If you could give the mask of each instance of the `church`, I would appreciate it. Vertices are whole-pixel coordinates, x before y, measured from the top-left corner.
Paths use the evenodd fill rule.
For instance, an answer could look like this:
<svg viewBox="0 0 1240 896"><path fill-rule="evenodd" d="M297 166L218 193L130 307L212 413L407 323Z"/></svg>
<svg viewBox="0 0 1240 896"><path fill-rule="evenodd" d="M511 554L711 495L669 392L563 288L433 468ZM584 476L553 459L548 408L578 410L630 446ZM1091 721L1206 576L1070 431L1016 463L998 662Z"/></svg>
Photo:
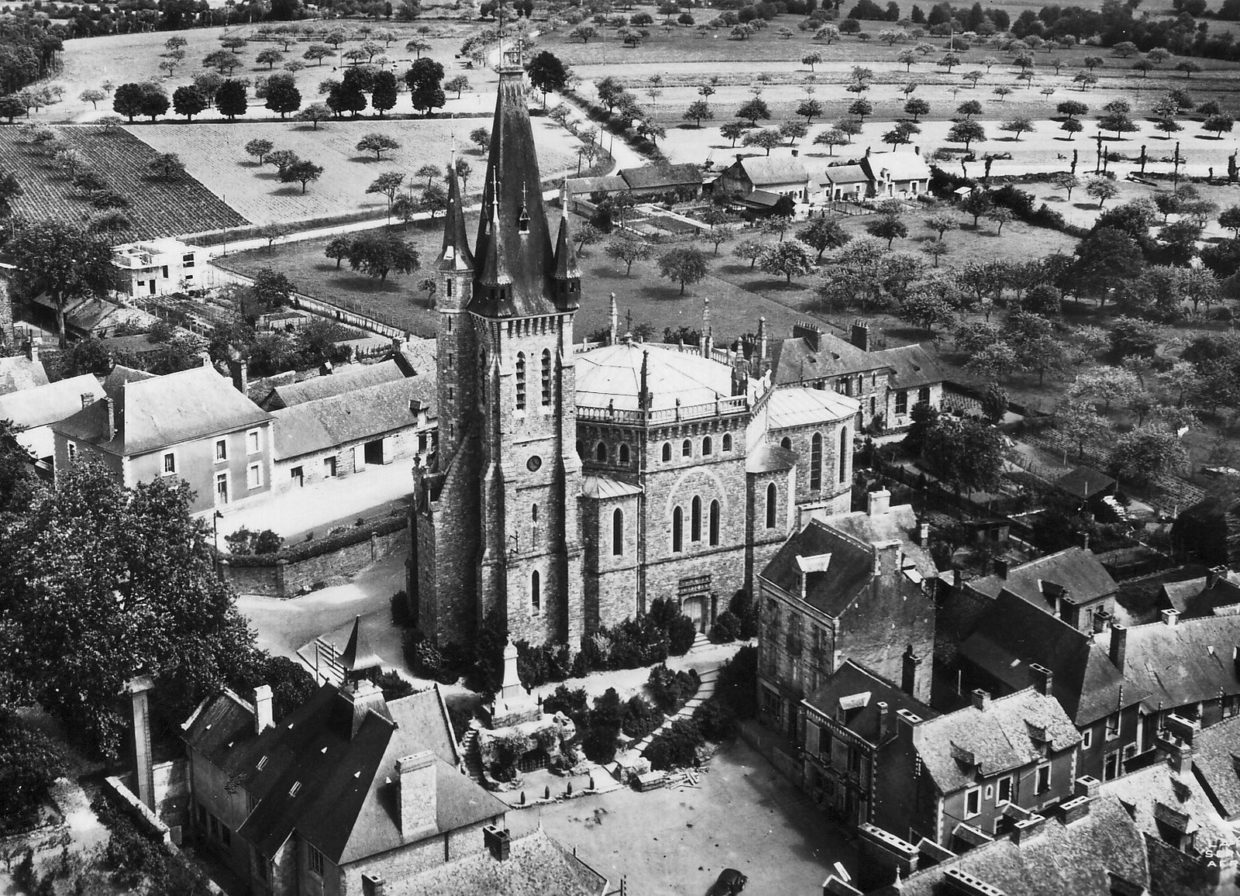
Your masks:
<svg viewBox="0 0 1240 896"><path fill-rule="evenodd" d="M451 177L442 249L438 257L437 389L438 449L427 466L415 468L407 594L416 624L438 644L467 643L493 612L505 619L513 642L580 644L581 638L641 613L657 598L674 599L704 632L739 590L752 591L756 575L811 514L850 511L853 443L860 407L857 399L825 388L774 388L764 324L753 357L712 345L707 302L700 345L657 345L637 341L619 331L615 297L605 344L574 343L574 316L582 303L602 300L584 291L565 201L555 223L545 209L522 71L515 56L505 55L501 68L478 231L470 245L458 182Z"/></svg>

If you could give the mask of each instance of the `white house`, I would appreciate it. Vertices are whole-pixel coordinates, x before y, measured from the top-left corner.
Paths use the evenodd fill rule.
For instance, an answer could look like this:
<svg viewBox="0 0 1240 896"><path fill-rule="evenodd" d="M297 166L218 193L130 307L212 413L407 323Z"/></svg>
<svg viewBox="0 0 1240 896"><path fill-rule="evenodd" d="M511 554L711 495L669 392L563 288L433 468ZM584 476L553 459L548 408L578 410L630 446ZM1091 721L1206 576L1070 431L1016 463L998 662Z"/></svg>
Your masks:
<svg viewBox="0 0 1240 896"><path fill-rule="evenodd" d="M119 290L131 296L163 295L212 285L206 249L189 245L171 237L120 245L113 248L113 263L121 272Z"/></svg>

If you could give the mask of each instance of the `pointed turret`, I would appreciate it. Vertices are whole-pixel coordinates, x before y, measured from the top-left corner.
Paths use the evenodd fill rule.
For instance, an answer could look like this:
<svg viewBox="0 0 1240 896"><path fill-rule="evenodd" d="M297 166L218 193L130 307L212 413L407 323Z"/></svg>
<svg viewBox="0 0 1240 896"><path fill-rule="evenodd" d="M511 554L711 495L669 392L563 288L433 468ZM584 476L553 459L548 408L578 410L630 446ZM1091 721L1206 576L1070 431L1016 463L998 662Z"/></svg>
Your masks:
<svg viewBox="0 0 1240 896"><path fill-rule="evenodd" d="M521 68L506 64L501 69L482 199L482 213L474 256L478 267L475 287L469 309L490 317L535 316L559 311L553 278L554 261L548 223L542 200L539 169Z"/></svg>
<svg viewBox="0 0 1240 896"><path fill-rule="evenodd" d="M571 197L566 178L562 184L560 200L561 204L561 216L554 255L555 263L553 276L555 280L558 303L565 309L578 307L580 291L580 272L573 244L569 220Z"/></svg>
<svg viewBox="0 0 1240 896"><path fill-rule="evenodd" d="M439 266L441 271L472 272L474 268L474 260L469 244L457 173L454 165L450 167L448 179L448 195L443 244L441 251Z"/></svg>
<svg viewBox="0 0 1240 896"><path fill-rule="evenodd" d="M618 341L618 313L617 298L615 292L611 292L610 297L609 320L609 345L615 345Z"/></svg>

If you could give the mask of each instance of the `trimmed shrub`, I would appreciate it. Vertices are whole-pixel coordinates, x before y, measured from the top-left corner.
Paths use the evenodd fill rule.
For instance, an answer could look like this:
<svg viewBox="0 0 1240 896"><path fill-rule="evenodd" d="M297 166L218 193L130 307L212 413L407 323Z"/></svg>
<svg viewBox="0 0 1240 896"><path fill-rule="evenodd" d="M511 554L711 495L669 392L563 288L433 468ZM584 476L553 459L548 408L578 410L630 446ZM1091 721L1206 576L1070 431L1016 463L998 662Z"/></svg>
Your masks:
<svg viewBox="0 0 1240 896"><path fill-rule="evenodd" d="M674 672L668 669L664 663L651 669L646 685L655 706L664 712L669 714L678 710L697 690L700 684L700 679L696 670L691 669L687 672L680 670Z"/></svg>
<svg viewBox="0 0 1240 896"><path fill-rule="evenodd" d="M623 721L621 729L626 736L639 740L654 731L661 725L665 715L660 712L649 702L639 695L633 695L625 705Z"/></svg>
<svg viewBox="0 0 1240 896"><path fill-rule="evenodd" d="M727 643L735 640L740 636L741 624L740 619L730 611L724 611L717 618L711 629L709 637L713 643Z"/></svg>
<svg viewBox="0 0 1240 896"><path fill-rule="evenodd" d="M652 768L663 770L693 765L697 763L696 749L704 744L703 736L696 723L691 720L680 719L675 721L665 730L653 739L644 754L651 764Z"/></svg>
<svg viewBox="0 0 1240 896"><path fill-rule="evenodd" d="M756 717L757 711L757 648L752 646L741 647L732 659L721 668L719 674L713 699L720 701L740 719L750 719Z"/></svg>

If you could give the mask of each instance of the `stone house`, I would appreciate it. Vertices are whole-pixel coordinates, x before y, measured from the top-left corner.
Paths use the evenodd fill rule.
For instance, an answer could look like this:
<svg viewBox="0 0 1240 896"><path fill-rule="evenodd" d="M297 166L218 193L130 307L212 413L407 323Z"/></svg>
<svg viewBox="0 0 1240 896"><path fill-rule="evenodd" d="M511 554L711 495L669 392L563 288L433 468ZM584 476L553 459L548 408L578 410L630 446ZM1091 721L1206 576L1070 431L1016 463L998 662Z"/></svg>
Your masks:
<svg viewBox="0 0 1240 896"><path fill-rule="evenodd" d="M0 396L16 392L48 385L49 381L43 364L39 357L39 342L34 339L26 339L22 344L20 353L10 356L0 357ZM4 344L0 337L0 345Z"/></svg>
<svg viewBox="0 0 1240 896"><path fill-rule="evenodd" d="M795 157L743 156L738 155L735 162L721 171L715 183L714 191L737 195L742 201L755 196L778 198L786 195L799 203L808 202L811 179L803 164Z"/></svg>
<svg viewBox="0 0 1240 896"><path fill-rule="evenodd" d="M930 168L919 151L868 153L859 163L870 179L870 196L877 199L914 199L929 192Z"/></svg>
<svg viewBox="0 0 1240 896"><path fill-rule="evenodd" d="M187 482L195 494L190 511L225 510L236 504L267 497L272 490L273 458L272 415L258 407L212 368L203 366L159 377L116 369L104 386L102 396L91 402L82 401L79 411L53 425L57 469L63 469L79 457L88 457L103 464L125 486L175 476Z"/></svg>
<svg viewBox="0 0 1240 896"><path fill-rule="evenodd" d="M1190 728L1188 743L1180 747L1181 752L1186 750L1190 751L1193 772L1220 817L1233 826L1240 820L1240 770L1236 761L1237 747L1240 742L1240 716L1220 722L1204 729Z"/></svg>
<svg viewBox="0 0 1240 896"><path fill-rule="evenodd" d="M252 703L228 691L205 700L183 726L193 794L189 826L196 840L256 894L336 896L381 892L386 881L397 882L485 851L484 829L501 827L508 808L457 769L460 761L447 712L437 686L388 702L374 683L365 680L342 686L323 684L306 703L276 723L273 718L271 689L259 687Z"/></svg>
<svg viewBox="0 0 1240 896"><path fill-rule="evenodd" d="M910 715L897 713L897 736L878 750L882 774L877 780L874 816L879 827L914 844L923 838L954 851L989 842L1017 818L1044 811L1073 796L1076 754L1081 737L1056 699L1031 688L996 699L983 691L975 691L971 706L933 719L916 721Z"/></svg>
<svg viewBox="0 0 1240 896"><path fill-rule="evenodd" d="M103 390L97 378L89 373L0 395L0 419L6 419L24 428L17 436L17 441L32 453L36 459L50 464L56 455L56 438L53 427L77 413L103 396Z"/></svg>
<svg viewBox="0 0 1240 896"><path fill-rule="evenodd" d="M924 345L914 344L871 352L873 357L885 365L889 371L887 382L884 424L887 429L898 430L906 428L912 424L911 411L918 404L926 404L935 408L942 408L946 375L934 356Z"/></svg>
<svg viewBox="0 0 1240 896"><path fill-rule="evenodd" d="M651 165L618 171L618 175L623 181L630 195L637 199L645 199L669 197L682 201L699 197L702 191L703 175L698 165L685 163L674 165Z"/></svg>
<svg viewBox="0 0 1240 896"><path fill-rule="evenodd" d="M938 573L925 547L929 529L919 526L910 506L889 507L890 494L882 491L869 494L867 511L813 518L804 528L793 533L758 577L756 596L760 610L758 677L760 723L781 733L788 744L776 747L786 752L798 749L804 741L800 705L849 659L887 679L904 681L911 675L917 700L930 701L930 677L916 675L916 666L931 655L934 637L934 584Z"/></svg>
<svg viewBox="0 0 1240 896"><path fill-rule="evenodd" d="M1088 635L1103 630L1113 617L1118 585L1095 555L1085 547L1073 547L1018 565L1013 565L1003 559L995 560L993 574L972 579L963 584L964 590L977 597L993 600L1004 589Z"/></svg>
<svg viewBox="0 0 1240 896"><path fill-rule="evenodd" d="M810 197L813 202L830 202L845 201L860 202L869 195L870 177L862 166L853 164L828 165L815 179L818 186L818 193Z"/></svg>

